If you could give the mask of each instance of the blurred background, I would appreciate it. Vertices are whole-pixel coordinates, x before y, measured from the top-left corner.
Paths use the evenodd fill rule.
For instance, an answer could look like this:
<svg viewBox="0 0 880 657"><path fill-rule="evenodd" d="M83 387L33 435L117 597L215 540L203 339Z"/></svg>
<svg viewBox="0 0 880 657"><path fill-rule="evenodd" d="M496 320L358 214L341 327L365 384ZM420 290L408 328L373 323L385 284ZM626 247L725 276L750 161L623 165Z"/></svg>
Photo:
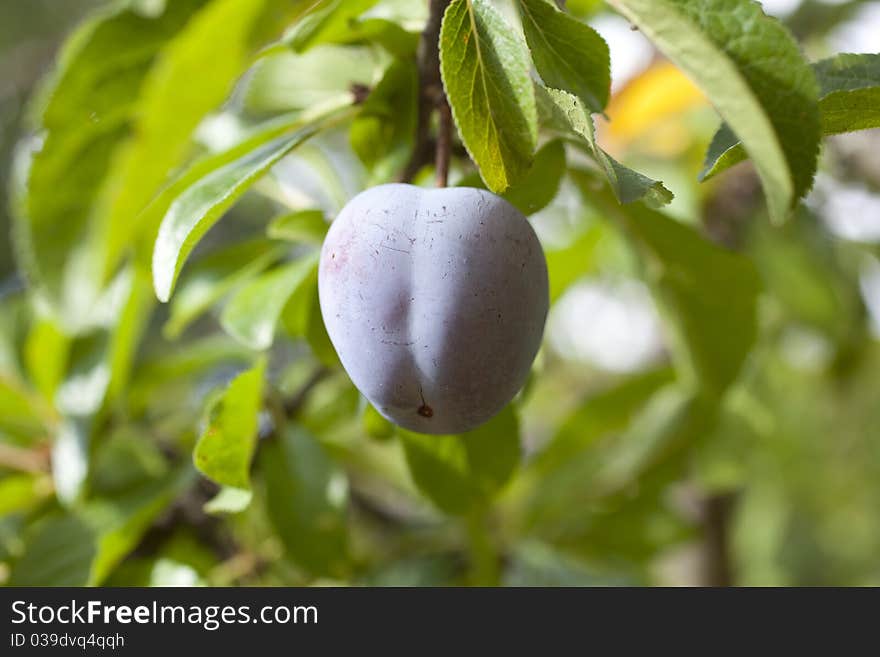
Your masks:
<svg viewBox="0 0 880 657"><path fill-rule="evenodd" d="M668 213L754 261L762 280L758 343L725 405L719 425L687 450L689 474L659 472L608 497L594 491L596 465L625 451L616 439L643 401L668 381L669 342L660 314L622 237L584 200L577 176L566 177L552 203L531 217L559 285L542 351L521 408L526 464L505 489L491 519L491 533L501 555L498 582L513 585L621 584L880 585L880 130L866 131L826 139L816 183L794 222L771 228L757 177L747 162L702 185L696 178L719 119L698 90L624 20L593 0L568 0L568 11L588 19L610 44L614 94L605 119L599 119L600 141L616 158L663 183L677 195ZM374 584L447 584L469 582L460 547L462 529L417 499L396 445L365 435L361 401L343 377L330 378L317 388L306 420L347 475L351 549L358 565L318 576L283 560L284 544L268 527L272 513L251 512L219 518L201 510L211 491L182 496L153 520L103 581L121 584L297 584L310 582ZM23 349L18 308L24 285L12 247L9 197L17 143L29 130L29 101L69 31L100 0L0 0L0 298L7 363ZM142 424L103 446L109 461L148 425L162 436L154 449L136 449L141 468L162 470L161 455L175 449L176 434L191 436L206 397L241 369L234 347L220 343L215 316L176 331L206 351L221 349L228 356L207 368L169 360L182 350L194 362L204 353L168 338L167 313L151 322L140 363L153 378L135 376L129 403ZM237 219L210 233L205 255L260 231L275 202L289 208L318 207L331 217L369 178L339 130L282 161L262 193L233 210ZM53 483L41 459L21 463L20 454L50 448L0 435L16 451L0 453L0 582L18 583L58 583L33 553L51 548L31 522L53 506ZM763 7L790 27L811 62L841 52L877 52L880 45L880 2L855 0L766 0ZM289 108L303 101L304 62L287 97L282 78L258 70L244 102L253 116ZM279 378L294 385L306 376L310 362L299 344L278 344L272 361ZM200 139L209 147L231 142L242 127L227 115L218 114L200 126ZM371 82L385 63L337 51L347 75ZM663 418L668 399L652 397L649 410ZM333 92L333 81L322 80L314 95ZM66 526L55 535L75 537L79 526ZM469 171L455 169L453 183Z"/></svg>

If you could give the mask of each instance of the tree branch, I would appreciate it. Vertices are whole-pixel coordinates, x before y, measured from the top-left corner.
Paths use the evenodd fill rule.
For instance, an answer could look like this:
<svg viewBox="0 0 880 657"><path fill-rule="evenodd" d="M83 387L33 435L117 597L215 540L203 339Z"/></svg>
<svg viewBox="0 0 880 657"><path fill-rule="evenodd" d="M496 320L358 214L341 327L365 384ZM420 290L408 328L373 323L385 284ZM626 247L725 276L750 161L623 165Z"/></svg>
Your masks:
<svg viewBox="0 0 880 657"><path fill-rule="evenodd" d="M445 131L442 106L448 108L440 74L439 49L439 38L443 15L451 0L429 0L429 16L421 38L418 53L419 90L417 123L414 148L410 159L400 176L400 182L411 182L422 168L436 158L437 163L443 165L444 171L448 171L449 147L451 140L451 123L448 128L449 137L445 144L442 136L437 141L437 154L432 153L431 120L435 109L441 106L441 133ZM440 180L440 172L438 167L438 184Z"/></svg>

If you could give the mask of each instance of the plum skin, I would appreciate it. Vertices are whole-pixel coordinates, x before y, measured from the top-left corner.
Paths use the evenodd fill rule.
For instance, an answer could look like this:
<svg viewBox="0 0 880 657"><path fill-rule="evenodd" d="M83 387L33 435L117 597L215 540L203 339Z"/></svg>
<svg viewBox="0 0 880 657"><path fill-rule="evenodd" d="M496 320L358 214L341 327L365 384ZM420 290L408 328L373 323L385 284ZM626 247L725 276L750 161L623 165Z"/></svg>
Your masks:
<svg viewBox="0 0 880 657"><path fill-rule="evenodd" d="M321 252L318 275L320 307L327 331L343 366L358 389L382 415L405 429L432 434L464 433L491 419L512 399L525 382L541 342L549 305L548 276L543 250L526 217L505 200L485 190L469 188L426 189L404 184L388 184L370 188L350 200L330 227Z"/></svg>

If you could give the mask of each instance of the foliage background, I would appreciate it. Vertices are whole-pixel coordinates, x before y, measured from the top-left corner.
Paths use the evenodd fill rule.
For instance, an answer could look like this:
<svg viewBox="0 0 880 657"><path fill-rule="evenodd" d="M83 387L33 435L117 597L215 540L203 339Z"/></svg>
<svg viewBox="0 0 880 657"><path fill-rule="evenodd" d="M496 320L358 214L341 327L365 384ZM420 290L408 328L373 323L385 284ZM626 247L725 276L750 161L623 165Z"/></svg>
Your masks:
<svg viewBox="0 0 880 657"><path fill-rule="evenodd" d="M536 166L528 168L529 153L493 164L482 158L456 109L459 91L446 84L460 129L488 184L512 176L508 197L528 211L547 251L554 305L534 375L513 408L472 436L434 438L396 432L362 401L336 362L315 312L312 253L332 215L359 189L395 178L411 159L418 120L414 52L427 7L410 1L323 3L326 11L277 42L281 29L305 9L296 2L150 0L110 3L126 16L86 62L68 70L66 104L47 105L38 81L53 70L61 44L99 0L3 0L0 17L0 109L3 191L0 262L0 575L3 584L245 585L653 584L880 585L880 133L875 129L825 139L813 188L785 223L771 221L757 169L748 162L699 184L697 177L720 120L702 93L622 18L600 2L568 0L568 12L596 27L611 47L611 100L589 96L596 71L557 71L555 86L586 80L570 97L538 97L536 110L509 102L502 112L545 114ZM880 2L763 2L795 36L809 62L843 52L877 52ZM206 233L182 268L176 249L169 257L181 277L169 304L156 303L149 272L156 227L174 208L193 233ZM591 139L584 105L597 113L598 141L609 155L649 177L608 186L600 167L614 165ZM230 163L217 183L238 199L231 208L203 188L188 205L171 203L204 175ZM458 140L453 143L452 184L483 184ZM332 123L301 146L303 115L331 112ZM615 200L635 189L650 202L676 196L662 212ZM26 154L42 149L44 169L23 185ZM353 83L374 91L351 111ZM504 21L520 23L512 3L497 2ZM808 143L808 118L786 129ZM416 182L432 185L431 157ZM31 242L22 237L21 221L30 221ZM534 57L546 84L554 76ZM570 103L554 115L554 98Z"/></svg>

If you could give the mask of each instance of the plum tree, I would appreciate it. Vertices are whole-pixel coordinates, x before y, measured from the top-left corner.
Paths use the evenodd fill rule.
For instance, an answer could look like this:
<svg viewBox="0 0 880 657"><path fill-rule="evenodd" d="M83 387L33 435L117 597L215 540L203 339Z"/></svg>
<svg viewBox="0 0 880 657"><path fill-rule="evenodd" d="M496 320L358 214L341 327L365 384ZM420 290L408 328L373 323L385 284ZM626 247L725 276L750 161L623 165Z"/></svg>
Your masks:
<svg viewBox="0 0 880 657"><path fill-rule="evenodd" d="M466 432L491 418L511 400L524 383L541 341L549 303L547 269L541 245L526 218L505 200L485 190L469 188L424 189L406 184L385 184L356 195L339 214L330 229L322 249L319 270L320 307L330 339L352 381L381 414L402 427L424 433L442 434Z"/></svg>

